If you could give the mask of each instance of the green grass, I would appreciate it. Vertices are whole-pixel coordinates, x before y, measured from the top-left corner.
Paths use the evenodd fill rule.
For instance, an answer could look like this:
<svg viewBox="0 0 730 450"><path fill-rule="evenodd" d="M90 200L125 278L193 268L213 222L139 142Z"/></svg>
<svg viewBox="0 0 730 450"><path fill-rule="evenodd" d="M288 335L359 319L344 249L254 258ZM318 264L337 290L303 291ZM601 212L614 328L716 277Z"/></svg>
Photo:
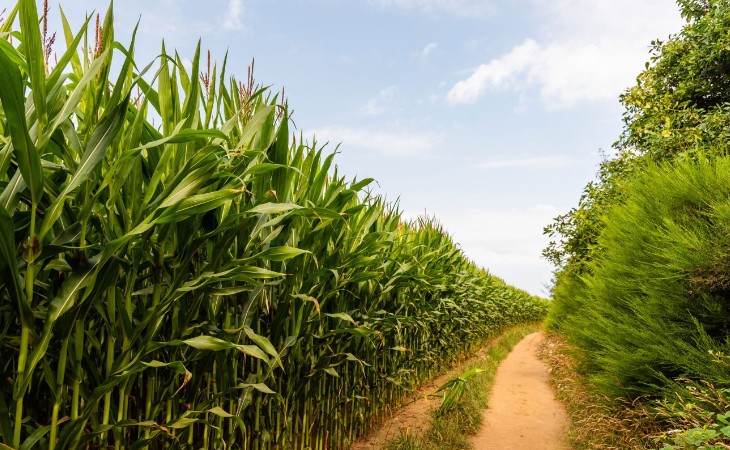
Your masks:
<svg viewBox="0 0 730 450"><path fill-rule="evenodd" d="M539 330L539 325L525 325L510 329L490 343L486 349L484 356L473 362L463 365L457 369L457 373L464 373L476 369L484 370L468 380L468 387L451 408L445 411L439 410L434 411L432 421L428 430L421 436L406 434L397 437L387 442L383 447L387 450L466 450L471 449L470 439L477 434L481 427L484 411L488 406L489 397L499 364L511 351L513 347L527 335Z"/></svg>

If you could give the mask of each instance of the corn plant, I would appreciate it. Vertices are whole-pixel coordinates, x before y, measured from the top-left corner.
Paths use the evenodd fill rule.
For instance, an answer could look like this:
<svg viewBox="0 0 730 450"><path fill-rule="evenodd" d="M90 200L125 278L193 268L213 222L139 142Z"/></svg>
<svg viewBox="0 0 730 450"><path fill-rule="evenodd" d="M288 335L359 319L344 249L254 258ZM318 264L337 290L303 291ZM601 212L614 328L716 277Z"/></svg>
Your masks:
<svg viewBox="0 0 730 450"><path fill-rule="evenodd" d="M545 303L509 286L468 261L437 222L431 219L403 222L398 208L366 190L372 179L348 180L339 175L324 147L291 134L286 98L254 83L252 64L244 83L226 74L226 61L219 67L201 59L200 44L187 70L178 54L161 46L159 57L144 67L134 61L135 34L127 45L115 40L112 7L102 16L89 16L80 30L72 30L61 9L65 50L58 51L46 31L47 5L40 16L34 0L20 0L0 26L0 373L0 449L175 448L305 449L344 448L420 383L504 327L544 316Z"/></svg>

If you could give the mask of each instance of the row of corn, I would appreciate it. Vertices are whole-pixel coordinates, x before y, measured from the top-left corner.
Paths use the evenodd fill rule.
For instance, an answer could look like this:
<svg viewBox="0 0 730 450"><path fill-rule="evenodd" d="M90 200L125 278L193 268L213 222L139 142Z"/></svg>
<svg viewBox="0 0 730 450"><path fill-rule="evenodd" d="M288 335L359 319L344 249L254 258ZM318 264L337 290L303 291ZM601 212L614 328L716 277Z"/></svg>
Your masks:
<svg viewBox="0 0 730 450"><path fill-rule="evenodd" d="M46 34L47 7L38 12L35 0L21 0L4 15L0 35L0 449L153 448L344 449L413 388L506 326L543 317L545 303L509 286L471 263L434 220L403 221L396 207L367 191L370 179L345 181L321 146L293 138L285 100L256 85L251 74L241 84L225 73L225 65L202 67L199 48L187 69L180 56L163 50L154 62L144 67L134 60L134 38L125 46L115 40L112 10L103 18L88 17L79 31L71 28L62 12L61 46Z"/></svg>

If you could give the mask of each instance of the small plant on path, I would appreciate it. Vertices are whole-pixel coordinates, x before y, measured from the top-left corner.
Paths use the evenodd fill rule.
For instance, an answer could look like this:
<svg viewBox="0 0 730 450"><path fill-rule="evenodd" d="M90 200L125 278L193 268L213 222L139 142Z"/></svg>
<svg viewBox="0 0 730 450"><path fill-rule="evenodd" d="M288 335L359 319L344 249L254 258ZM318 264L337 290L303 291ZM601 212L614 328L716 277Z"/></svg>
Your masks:
<svg viewBox="0 0 730 450"><path fill-rule="evenodd" d="M470 389L469 379L486 370L474 367L466 371L459 376L452 379L442 385L433 395L437 395L438 393L443 391L443 398L438 412L441 414L451 410L461 397L466 390Z"/></svg>

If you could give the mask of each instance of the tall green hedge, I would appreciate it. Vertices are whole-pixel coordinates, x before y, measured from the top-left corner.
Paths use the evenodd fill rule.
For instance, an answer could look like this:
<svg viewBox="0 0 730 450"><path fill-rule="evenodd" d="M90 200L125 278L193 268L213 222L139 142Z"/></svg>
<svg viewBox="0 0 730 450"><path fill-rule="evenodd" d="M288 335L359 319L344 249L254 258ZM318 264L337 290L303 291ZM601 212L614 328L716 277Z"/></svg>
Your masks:
<svg viewBox="0 0 730 450"><path fill-rule="evenodd" d="M730 219L730 158L687 160L650 166L627 185L624 202L607 212L604 218L604 227L585 274L560 282L551 320L565 330L584 351L595 382L612 396L638 395L661 392L671 379L682 377L709 381L719 386L730 386Z"/></svg>

